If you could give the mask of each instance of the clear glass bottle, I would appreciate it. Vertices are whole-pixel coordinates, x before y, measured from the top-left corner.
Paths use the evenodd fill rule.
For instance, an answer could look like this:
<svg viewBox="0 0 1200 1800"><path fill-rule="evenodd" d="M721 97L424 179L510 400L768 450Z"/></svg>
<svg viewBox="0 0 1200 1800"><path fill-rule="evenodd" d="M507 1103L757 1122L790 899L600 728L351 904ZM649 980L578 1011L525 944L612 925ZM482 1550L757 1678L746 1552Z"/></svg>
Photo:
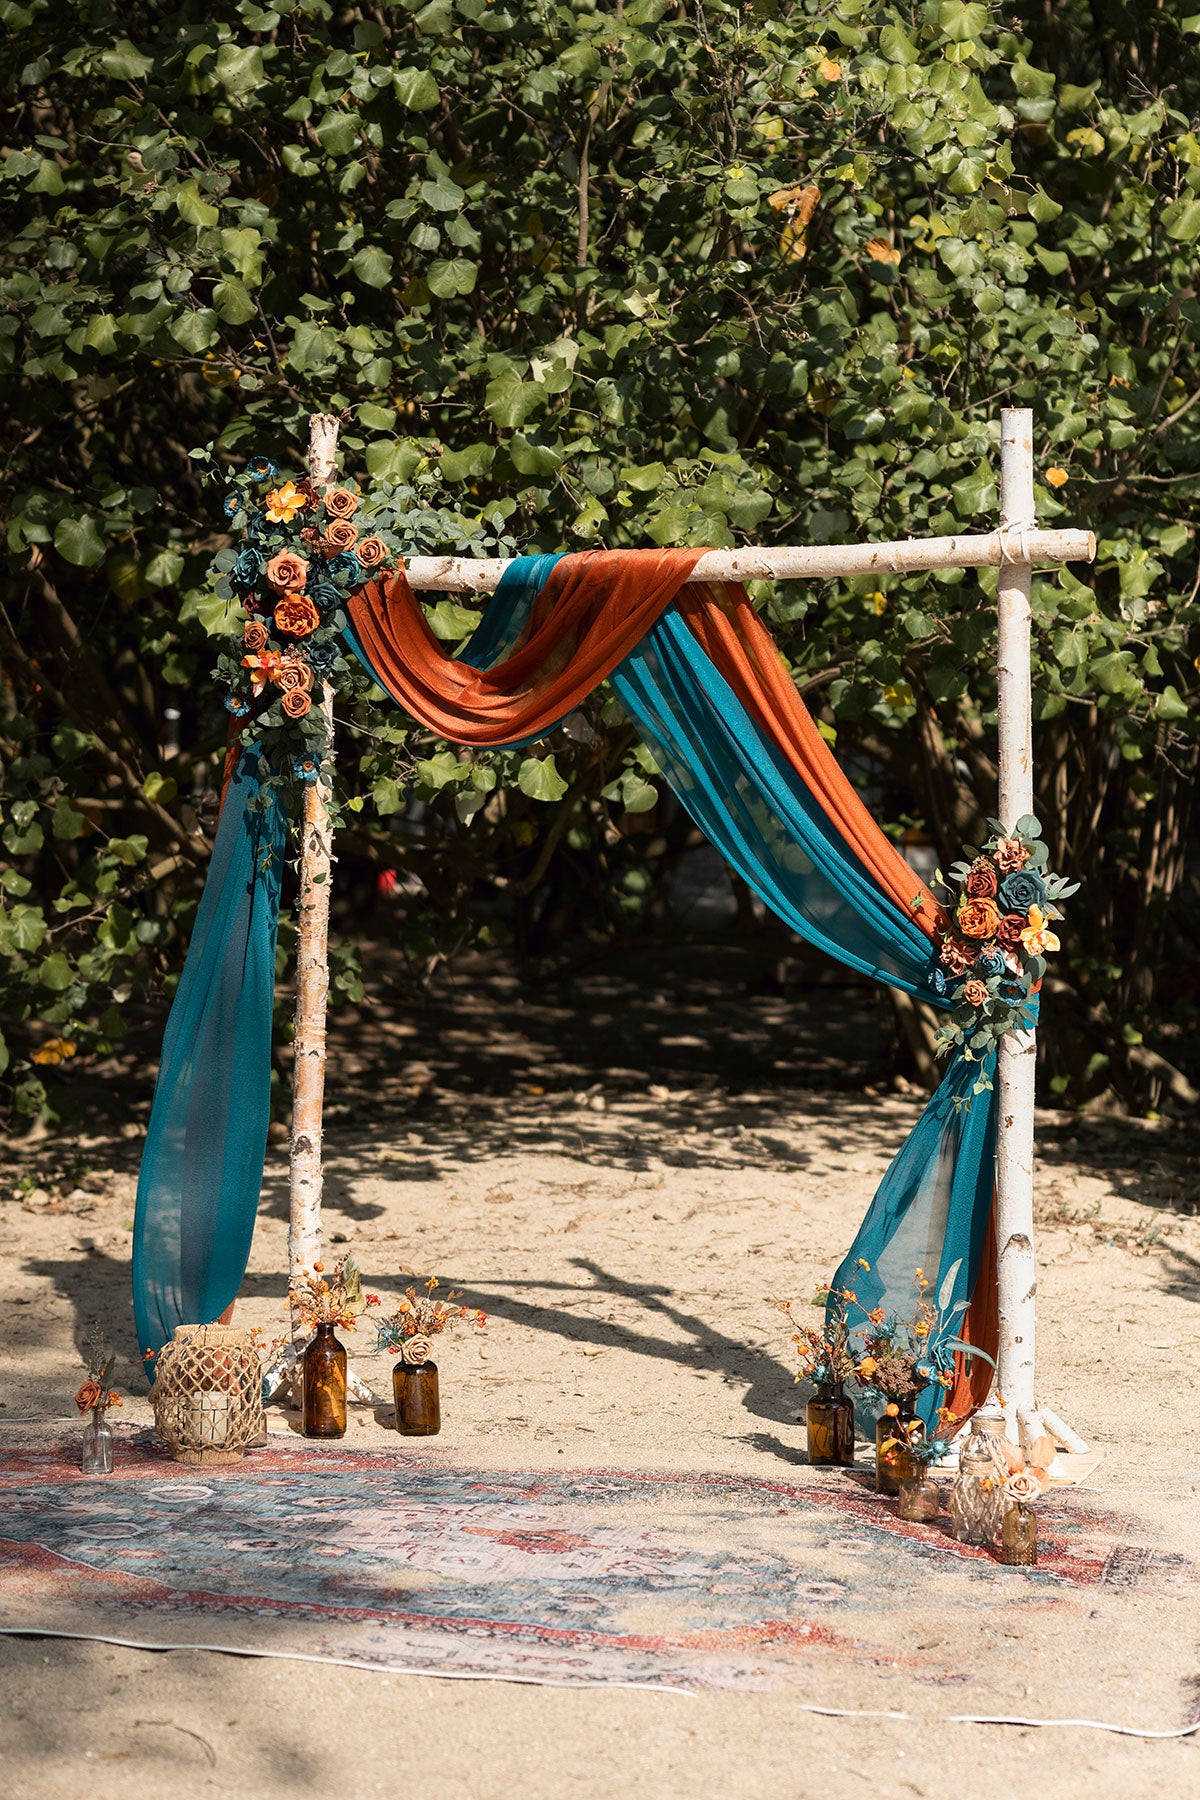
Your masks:
<svg viewBox="0 0 1200 1800"><path fill-rule="evenodd" d="M1011 1566L1034 1566L1038 1563L1036 1521L1032 1508L1022 1501L1016 1501L1006 1506L1001 1526L1000 1563Z"/></svg>
<svg viewBox="0 0 1200 1800"><path fill-rule="evenodd" d="M953 1484L948 1504L948 1509L958 1541L971 1545L984 1546L993 1544L999 1532L1004 1511L1003 1472L991 1438L977 1416L971 1423L970 1432L960 1452L959 1469Z"/></svg>
<svg viewBox="0 0 1200 1800"><path fill-rule="evenodd" d="M808 1463L817 1466L853 1466L855 1449L854 1409L850 1400L845 1397L843 1383L838 1381L816 1383L816 1393L808 1401L806 1413Z"/></svg>
<svg viewBox="0 0 1200 1800"><path fill-rule="evenodd" d="M393 1387L397 1428L402 1435L436 1435L440 1430L440 1397L437 1365L431 1361L413 1364L402 1361L396 1363L393 1370Z"/></svg>
<svg viewBox="0 0 1200 1800"><path fill-rule="evenodd" d="M347 1429L347 1351L335 1337L333 1324L319 1323L303 1358L303 1433L308 1438L342 1438Z"/></svg>
<svg viewBox="0 0 1200 1800"><path fill-rule="evenodd" d="M112 1474L114 1465L113 1452L114 1442L112 1430L107 1420L105 1408L97 1407L90 1412L83 1432L82 1471L85 1476Z"/></svg>
<svg viewBox="0 0 1200 1800"><path fill-rule="evenodd" d="M882 1415L876 1424L876 1491L897 1496L901 1479L910 1479L916 1474L916 1464L907 1447L913 1436L923 1436L925 1428L915 1412L916 1394L909 1394L897 1401L897 1413Z"/></svg>
<svg viewBox="0 0 1200 1800"><path fill-rule="evenodd" d="M941 1498L940 1491L927 1466L919 1464L909 1452L908 1457L916 1466L916 1473L899 1480L898 1516L906 1521L928 1523L935 1522L941 1514Z"/></svg>

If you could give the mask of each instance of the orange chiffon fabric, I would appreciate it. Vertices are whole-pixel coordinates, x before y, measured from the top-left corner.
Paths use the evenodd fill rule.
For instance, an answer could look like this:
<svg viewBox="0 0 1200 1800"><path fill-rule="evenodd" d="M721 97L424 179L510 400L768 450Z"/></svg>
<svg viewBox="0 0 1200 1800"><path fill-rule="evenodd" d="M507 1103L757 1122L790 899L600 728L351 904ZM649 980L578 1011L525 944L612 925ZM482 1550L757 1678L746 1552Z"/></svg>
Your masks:
<svg viewBox="0 0 1200 1800"><path fill-rule="evenodd" d="M649 551L591 551L563 558L555 567L536 600L516 652L488 671L478 671L446 655L431 631L402 570L385 584L369 583L347 603L351 623L368 657L396 701L425 725L453 743L495 745L535 736L583 701L644 636L683 586L703 549Z"/></svg>
<svg viewBox="0 0 1200 1800"><path fill-rule="evenodd" d="M995 1361L999 1342L998 1277L998 1247L995 1214L995 1202L993 1198L973 1294L958 1334L963 1341L983 1351ZM992 1365L980 1358L967 1358L956 1352L954 1360L955 1383L946 1403L959 1421L965 1420L987 1401L995 1373Z"/></svg>

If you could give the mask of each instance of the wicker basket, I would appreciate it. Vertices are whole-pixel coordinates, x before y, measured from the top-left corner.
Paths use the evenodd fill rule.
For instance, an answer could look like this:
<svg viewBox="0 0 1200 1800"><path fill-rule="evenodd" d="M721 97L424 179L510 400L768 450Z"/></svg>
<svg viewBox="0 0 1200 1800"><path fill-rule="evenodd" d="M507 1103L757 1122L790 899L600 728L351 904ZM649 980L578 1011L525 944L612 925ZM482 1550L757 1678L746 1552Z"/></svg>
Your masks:
<svg viewBox="0 0 1200 1800"><path fill-rule="evenodd" d="M152 1397L156 1428L177 1461L193 1466L218 1466L241 1462L249 1445L266 1441L260 1358L247 1332L218 1325L186 1325L175 1328L173 1339L158 1355Z"/></svg>

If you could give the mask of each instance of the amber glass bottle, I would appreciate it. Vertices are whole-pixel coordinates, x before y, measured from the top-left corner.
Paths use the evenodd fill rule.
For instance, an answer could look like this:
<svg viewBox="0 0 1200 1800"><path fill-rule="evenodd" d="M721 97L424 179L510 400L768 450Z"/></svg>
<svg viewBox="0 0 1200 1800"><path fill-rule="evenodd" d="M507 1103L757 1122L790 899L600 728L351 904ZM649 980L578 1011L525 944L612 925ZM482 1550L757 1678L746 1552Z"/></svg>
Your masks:
<svg viewBox="0 0 1200 1800"><path fill-rule="evenodd" d="M440 1430L440 1404L438 1371L436 1363L429 1361L413 1365L400 1361L393 1368L393 1384L397 1430L404 1435L436 1435Z"/></svg>
<svg viewBox="0 0 1200 1800"><path fill-rule="evenodd" d="M1006 1507L1001 1524L1000 1563L1012 1566L1032 1566L1037 1564L1037 1543L1036 1520L1032 1509L1023 1502L1018 1501Z"/></svg>
<svg viewBox="0 0 1200 1800"><path fill-rule="evenodd" d="M922 1436L924 1429L915 1412L915 1395L906 1395L898 1403L898 1413L882 1415L876 1424L876 1490L881 1493L897 1495L901 1479L912 1479L917 1473L917 1465L906 1446L913 1427L917 1427L915 1435Z"/></svg>
<svg viewBox="0 0 1200 1800"><path fill-rule="evenodd" d="M306 1437L323 1438L340 1438L345 1435L347 1424L347 1351L335 1337L333 1324L318 1323L314 1337L305 1351L303 1366L303 1432Z"/></svg>
<svg viewBox="0 0 1200 1800"><path fill-rule="evenodd" d="M808 1402L806 1412L807 1438L807 1452L810 1465L853 1467L855 1448L854 1413L852 1402L844 1396L843 1382L817 1382L815 1394Z"/></svg>

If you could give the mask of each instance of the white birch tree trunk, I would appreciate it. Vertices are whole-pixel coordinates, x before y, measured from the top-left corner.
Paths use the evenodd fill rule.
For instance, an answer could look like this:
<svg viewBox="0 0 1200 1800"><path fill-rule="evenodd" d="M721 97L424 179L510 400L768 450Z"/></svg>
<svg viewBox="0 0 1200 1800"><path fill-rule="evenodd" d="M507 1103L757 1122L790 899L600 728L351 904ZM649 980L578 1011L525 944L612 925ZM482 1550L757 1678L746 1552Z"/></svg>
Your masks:
<svg viewBox="0 0 1200 1800"><path fill-rule="evenodd" d="M1036 1401L1036 1273L1033 1232L1033 1176L1036 1043L1033 1031L1012 1031L1000 1038L998 1061L998 1116L996 1156L999 1334L997 1388L1004 1408L1007 1436L1018 1442L1020 1414L1033 1414ZM1007 831L1033 810L1031 666L1031 566L1028 541L1035 521L1033 482L1032 411L1008 408L1002 412L1001 459L1001 529L1006 553L998 583L999 816Z"/></svg>
<svg viewBox="0 0 1200 1800"><path fill-rule="evenodd" d="M332 688L325 683L318 703L324 715L328 752L319 781L305 788L300 847L300 883L297 941L288 1251L289 1284L321 1258L321 1212L323 1187L322 1122L326 1061L326 1012L329 981L328 928L333 858L329 775L333 754ZM310 419L309 477L317 491L323 491L334 479L338 424L331 416L315 415ZM294 1307L291 1314L293 1345L298 1345L306 1334Z"/></svg>

